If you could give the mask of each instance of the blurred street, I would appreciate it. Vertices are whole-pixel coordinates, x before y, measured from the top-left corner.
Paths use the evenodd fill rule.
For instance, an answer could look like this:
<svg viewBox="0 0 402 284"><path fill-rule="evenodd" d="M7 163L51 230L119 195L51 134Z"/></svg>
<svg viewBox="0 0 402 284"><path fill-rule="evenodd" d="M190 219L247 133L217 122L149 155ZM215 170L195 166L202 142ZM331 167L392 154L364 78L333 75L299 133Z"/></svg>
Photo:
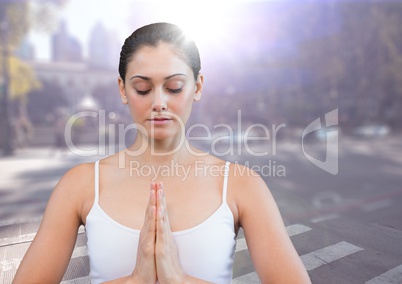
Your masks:
<svg viewBox="0 0 402 284"><path fill-rule="evenodd" d="M240 155L223 157L228 160L251 166L273 164L277 167L283 166L287 176L274 176L274 172L264 178L273 193L284 219L288 232L314 283L401 283L402 267L402 214L402 142L400 134L379 139L362 139L339 136L339 174L332 175L313 165L303 154L300 144L288 141L278 142L276 154L265 157L250 157L245 151ZM15 157L0 158L0 257L0 283L9 283L18 264L34 235L52 189L63 174L70 168L78 163L94 161L100 157L80 157L66 151L54 153L44 148L28 148L17 152ZM80 230L77 246L63 283L87 283L88 263L85 248L85 231ZM236 251L233 283L258 283L250 260L243 234L239 233ZM325 151L325 147L313 143L304 147L310 154L320 157ZM252 148L262 150L266 145L259 143Z"/></svg>
<svg viewBox="0 0 402 284"><path fill-rule="evenodd" d="M195 14L193 2L180 1L180 9L166 1L119 0L119 17L112 17L117 4L109 1L50 0L32 1L0 1L0 283L11 283L17 268L36 233L52 190L66 171L78 164L92 162L116 151L134 141L132 109L121 103L117 82L121 49L128 35L141 26L156 22L171 22L182 28L198 47L205 79L201 103L194 103L186 127L192 131L187 138L197 147L225 160L245 165L259 173L270 188L282 215L287 231L314 283L367 283L402 283L402 32L402 0L379 1L334 0L320 1L260 1L206 2L198 6ZM80 228L71 261L62 283L90 283L85 228ZM233 283L260 283L251 262L244 236L241 230L237 238ZM68 151L66 146L77 145L80 153ZM96 154L87 155L89 150L94 150Z"/></svg>

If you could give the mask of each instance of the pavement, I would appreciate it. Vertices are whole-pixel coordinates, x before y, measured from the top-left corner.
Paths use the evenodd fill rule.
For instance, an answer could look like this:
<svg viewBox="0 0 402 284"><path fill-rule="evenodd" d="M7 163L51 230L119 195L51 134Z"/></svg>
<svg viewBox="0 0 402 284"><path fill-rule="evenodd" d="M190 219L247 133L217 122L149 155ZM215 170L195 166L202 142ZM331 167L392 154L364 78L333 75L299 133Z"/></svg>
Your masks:
<svg viewBox="0 0 402 284"><path fill-rule="evenodd" d="M270 161L287 169L285 178L272 174L264 178L268 183L280 209L289 235L308 272L313 283L364 283L368 284L385 283L402 283L402 148L401 137L393 137L389 139L366 141L343 139L340 144L340 172L336 177L326 173L310 164L301 153L299 145L292 143L283 143L276 156L270 156ZM17 151L16 156L0 158L0 283L10 283L22 258L37 230L48 198L52 189L64 172L76 164L97 159L102 156L83 157L67 152L53 153L45 148L29 148ZM74 252L62 283L90 283L88 276L89 272L88 257L86 251L86 237L84 228L80 228ZM260 283L254 270L243 234L240 232L237 241L232 283ZM268 164L267 160L253 159L236 153L226 159L243 163L251 161L253 165ZM320 155L320 146L316 144L317 154Z"/></svg>
<svg viewBox="0 0 402 284"><path fill-rule="evenodd" d="M285 226L308 272L313 283L364 283L368 284L391 283L401 283L402 271L402 231L378 225L374 226L343 219L337 219L319 223L294 224ZM9 225L0 227L0 254L1 258L0 265L0 283L11 283L20 262L34 237L40 221L29 223ZM80 228L77 240L69 266L61 283L91 283L88 277L89 271L89 261L86 251L86 237L84 229ZM240 284L260 283L252 265L243 234L238 235L233 273L233 283ZM351 238L346 241L338 232L349 230ZM384 250L390 243L397 244L392 249ZM369 236L374 237L376 241L371 240L361 236Z"/></svg>

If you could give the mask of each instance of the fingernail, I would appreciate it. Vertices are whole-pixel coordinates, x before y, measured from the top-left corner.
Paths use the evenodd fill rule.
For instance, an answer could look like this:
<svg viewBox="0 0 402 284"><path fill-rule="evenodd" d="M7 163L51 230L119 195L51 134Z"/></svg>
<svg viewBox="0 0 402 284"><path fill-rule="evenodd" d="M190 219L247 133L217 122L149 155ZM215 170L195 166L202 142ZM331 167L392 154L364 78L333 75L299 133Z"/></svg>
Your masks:
<svg viewBox="0 0 402 284"><path fill-rule="evenodd" d="M160 188L162 192L162 196L164 196L164 191L163 184L161 181L160 186Z"/></svg>

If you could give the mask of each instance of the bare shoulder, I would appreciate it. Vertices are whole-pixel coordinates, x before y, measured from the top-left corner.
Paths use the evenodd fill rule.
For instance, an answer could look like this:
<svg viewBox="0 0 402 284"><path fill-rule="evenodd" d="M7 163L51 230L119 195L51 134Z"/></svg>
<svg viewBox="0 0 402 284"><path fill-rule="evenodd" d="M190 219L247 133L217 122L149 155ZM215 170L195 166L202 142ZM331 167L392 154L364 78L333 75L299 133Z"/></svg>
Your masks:
<svg viewBox="0 0 402 284"><path fill-rule="evenodd" d="M269 192L268 186L259 173L248 167L237 163L232 163L230 170L230 177L233 182L232 183L233 188L237 195L241 197L246 196L253 195L266 194L266 192Z"/></svg>
<svg viewBox="0 0 402 284"><path fill-rule="evenodd" d="M267 208L275 210L277 208L276 203L266 183L259 173L248 167L237 163L232 163L230 168L229 183L232 194L239 216L239 222L241 226L245 216L250 215L254 216L260 211L266 210Z"/></svg>
<svg viewBox="0 0 402 284"><path fill-rule="evenodd" d="M94 163L84 163L73 167L65 173L56 186L52 195L61 201L70 203L75 205L77 212L84 223L87 214L93 202L94 195L93 193L95 173L94 172Z"/></svg>
<svg viewBox="0 0 402 284"><path fill-rule="evenodd" d="M94 185L94 163L84 163L75 166L66 172L60 180L55 189L61 188L78 193L85 190L89 185Z"/></svg>

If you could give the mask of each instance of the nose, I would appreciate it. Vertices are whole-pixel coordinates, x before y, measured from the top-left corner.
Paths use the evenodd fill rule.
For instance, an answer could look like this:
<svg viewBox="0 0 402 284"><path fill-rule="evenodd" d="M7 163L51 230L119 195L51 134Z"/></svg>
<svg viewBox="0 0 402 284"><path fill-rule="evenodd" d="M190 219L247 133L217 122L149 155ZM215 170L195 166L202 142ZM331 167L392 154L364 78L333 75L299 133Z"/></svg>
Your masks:
<svg viewBox="0 0 402 284"><path fill-rule="evenodd" d="M167 109L167 98L163 91L156 91L155 94L152 107L152 110L157 112L166 111Z"/></svg>

